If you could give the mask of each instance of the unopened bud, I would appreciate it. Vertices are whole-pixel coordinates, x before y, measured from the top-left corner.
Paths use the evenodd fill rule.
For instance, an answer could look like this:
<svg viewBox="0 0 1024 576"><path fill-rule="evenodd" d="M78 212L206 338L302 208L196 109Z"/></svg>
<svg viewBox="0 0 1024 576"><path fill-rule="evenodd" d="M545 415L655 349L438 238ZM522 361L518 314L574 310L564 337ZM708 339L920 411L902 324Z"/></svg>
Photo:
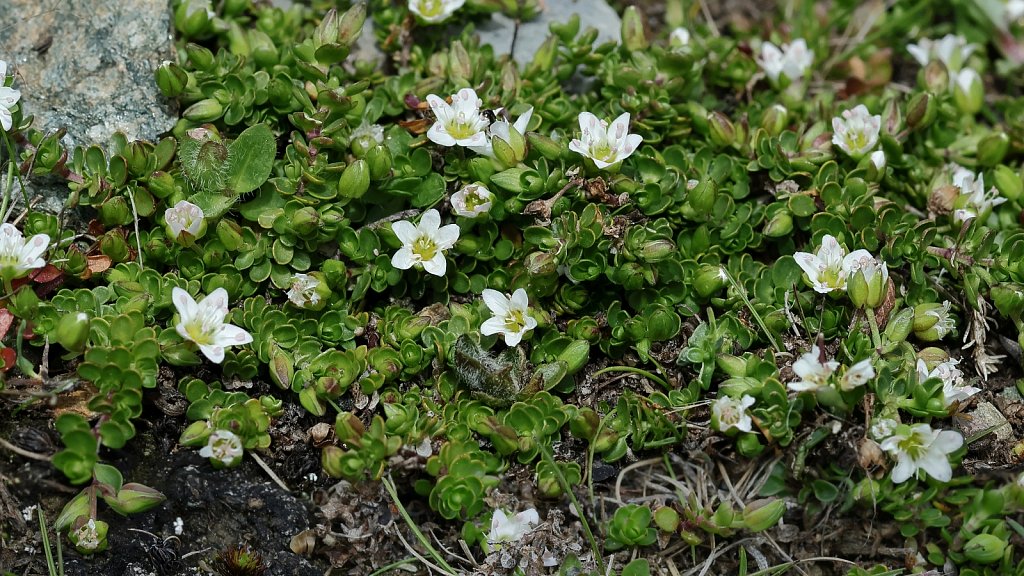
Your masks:
<svg viewBox="0 0 1024 576"><path fill-rule="evenodd" d="M927 128L935 120L937 113L935 98L930 94L926 92L920 92L909 101L906 119L907 126L912 130Z"/></svg>
<svg viewBox="0 0 1024 576"><path fill-rule="evenodd" d="M770 136L778 136L785 129L788 124L788 112L786 108L780 104L774 104L767 109L762 117L761 126Z"/></svg>
<svg viewBox="0 0 1024 576"><path fill-rule="evenodd" d="M765 236L776 238L787 236L792 232L794 226L792 217L790 213L784 210L780 210L766 223L763 232Z"/></svg>
<svg viewBox="0 0 1024 576"><path fill-rule="evenodd" d="M648 43L644 29L643 17L635 6L629 6L624 13L621 26L621 33L622 43L625 48L630 51L639 51L648 48Z"/></svg>
<svg viewBox="0 0 1024 576"><path fill-rule="evenodd" d="M953 88L954 100L962 113L972 115L976 114L982 107L984 103L984 86L980 75L974 70L969 68L965 68L956 75Z"/></svg>
<svg viewBox="0 0 1024 576"><path fill-rule="evenodd" d="M174 98L180 95L184 90L188 81L188 75L178 64L169 61L165 61L155 70L155 77L157 85L163 95L169 98Z"/></svg>
<svg viewBox="0 0 1024 576"><path fill-rule="evenodd" d="M190 121L199 123L212 122L221 117L223 113L223 107L218 100L212 98L208 98L195 103L184 111L183 117Z"/></svg>
<svg viewBox="0 0 1024 576"><path fill-rule="evenodd" d="M721 112L715 111L708 116L709 135L713 143L719 147L726 147L734 145L736 141L736 131L734 126L730 119Z"/></svg>
<svg viewBox="0 0 1024 576"><path fill-rule="evenodd" d="M339 181L338 189L341 196L347 198L360 198L368 191L370 180L369 166L366 160L362 159L358 159L348 166L343 173Z"/></svg>
<svg viewBox="0 0 1024 576"><path fill-rule="evenodd" d="M992 534L979 534L968 541L964 548L964 552L968 559L981 564L992 564L999 561L1002 558L1007 547L1007 541Z"/></svg>
<svg viewBox="0 0 1024 576"><path fill-rule="evenodd" d="M75 352L82 352L89 336L90 315L84 312L67 312L59 321L55 330L54 336L54 340L68 351Z"/></svg>
<svg viewBox="0 0 1024 576"><path fill-rule="evenodd" d="M758 532L766 530L778 524L782 517L786 509L785 502L780 499L776 499L758 506L756 502L749 505L743 510L743 522L746 528L753 532Z"/></svg>
<svg viewBox="0 0 1024 576"><path fill-rule="evenodd" d="M176 29L185 36L201 38L207 36L212 30L211 21L215 14L212 9L211 0L182 0L175 11L174 22Z"/></svg>
<svg viewBox="0 0 1024 576"><path fill-rule="evenodd" d="M945 65L940 60L934 59L929 62L921 72L925 87L931 94L944 94L950 89L950 75Z"/></svg>
<svg viewBox="0 0 1024 576"><path fill-rule="evenodd" d="M991 133L981 139L978 144L976 157L978 161L982 166L991 167L1001 162L1008 152L1010 143L1009 137L1005 133L1000 131Z"/></svg>
<svg viewBox="0 0 1024 576"><path fill-rule="evenodd" d="M994 175L994 183L1001 196L1012 202L1018 200L1024 193L1024 183L1017 172L1005 165L1001 164L995 168Z"/></svg>
<svg viewBox="0 0 1024 576"><path fill-rule="evenodd" d="M693 285L698 294L703 298L708 298L715 294L728 285L728 274L722 266L718 265L703 265L695 278Z"/></svg>
<svg viewBox="0 0 1024 576"><path fill-rule="evenodd" d="M885 328L884 334L888 343L892 344L905 341L913 329L915 314L913 308L904 308L895 315L890 318Z"/></svg>
<svg viewBox="0 0 1024 576"><path fill-rule="evenodd" d="M356 41L361 34L366 17L366 6L365 2L358 2L343 14L338 22L336 39L338 43L345 45L350 45Z"/></svg>
<svg viewBox="0 0 1024 576"><path fill-rule="evenodd" d="M470 57L467 51L461 42L457 40L452 43L449 53L448 64L449 77L455 81L470 81L473 76L472 65Z"/></svg>

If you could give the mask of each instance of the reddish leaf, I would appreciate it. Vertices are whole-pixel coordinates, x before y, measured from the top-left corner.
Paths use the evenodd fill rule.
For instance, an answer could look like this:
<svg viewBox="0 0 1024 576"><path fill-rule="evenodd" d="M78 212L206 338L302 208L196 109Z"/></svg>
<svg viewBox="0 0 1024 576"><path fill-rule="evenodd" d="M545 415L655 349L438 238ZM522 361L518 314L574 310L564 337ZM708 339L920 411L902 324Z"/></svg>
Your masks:
<svg viewBox="0 0 1024 576"><path fill-rule="evenodd" d="M33 272L29 277L37 283L45 283L50 282L59 278L63 275L63 271L57 268L51 264L47 264L46 266Z"/></svg>
<svg viewBox="0 0 1024 576"><path fill-rule="evenodd" d="M101 254L96 255L91 255L87 257L87 267L90 272L94 274L101 273L110 268L112 264L111 260L108 256Z"/></svg>
<svg viewBox="0 0 1024 576"><path fill-rule="evenodd" d="M0 339L3 339L7 334L13 324L15 317L8 309L2 308L0 311Z"/></svg>
<svg viewBox="0 0 1024 576"><path fill-rule="evenodd" d="M16 358L16 351L12 348L4 348L0 350L0 361L2 359L3 365L0 369L5 373L15 366Z"/></svg>

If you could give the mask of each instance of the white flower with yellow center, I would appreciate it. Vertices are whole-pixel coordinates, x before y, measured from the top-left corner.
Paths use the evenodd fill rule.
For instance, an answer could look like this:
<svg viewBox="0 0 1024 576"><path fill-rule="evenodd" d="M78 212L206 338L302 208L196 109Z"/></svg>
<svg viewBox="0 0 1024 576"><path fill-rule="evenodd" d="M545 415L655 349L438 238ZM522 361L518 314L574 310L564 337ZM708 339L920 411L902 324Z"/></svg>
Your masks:
<svg viewBox="0 0 1024 576"><path fill-rule="evenodd" d="M496 509L492 516L490 531L487 536L487 542L492 545L495 549L499 548L501 543L517 541L531 531L532 527L540 523L539 513L533 507L509 517L502 509Z"/></svg>
<svg viewBox="0 0 1024 576"><path fill-rule="evenodd" d="M485 335L502 334L507 346L517 346L527 331L534 329L537 325L537 321L529 313L528 295L524 289L520 288L512 293L511 297L493 289L483 289L482 297L493 316L481 325L481 333Z"/></svg>
<svg viewBox="0 0 1024 576"><path fill-rule="evenodd" d="M814 392L823 387L828 386L832 376L839 366L838 361L824 361L822 352L818 346L814 345L809 352L804 354L793 363L792 370L800 379L787 384L788 388L796 392Z"/></svg>
<svg viewBox="0 0 1024 576"><path fill-rule="evenodd" d="M871 115L866 106L862 104L850 110L843 111L840 117L836 117L832 119L833 133L832 143L853 158L858 160L874 148L878 141L881 124L881 115Z"/></svg>
<svg viewBox="0 0 1024 576"><path fill-rule="evenodd" d="M216 430L210 436L206 445L200 449L199 456L206 458L210 458L217 461L225 466L231 466L235 464L240 460L244 453L244 448L241 439L234 433L228 430Z"/></svg>
<svg viewBox="0 0 1024 576"><path fill-rule="evenodd" d="M744 395L739 399L728 396L720 396L711 404L712 416L712 423L721 433L733 428L743 432L752 432L753 421L747 410L756 402L754 398L748 395Z"/></svg>
<svg viewBox="0 0 1024 576"><path fill-rule="evenodd" d="M7 72L7 65L6 61L0 60L0 125L5 131L9 131L12 127L13 123L13 118L11 110L18 102L21 96L20 91L4 85L6 80Z"/></svg>
<svg viewBox="0 0 1024 576"><path fill-rule="evenodd" d="M173 208L168 208L165 212L165 220L172 233L175 238L179 237L182 232L186 232L194 237L198 237L204 220L205 215L203 211L200 207L185 200L180 200Z"/></svg>
<svg viewBox="0 0 1024 576"><path fill-rule="evenodd" d="M964 383L963 373L957 366L959 361L955 359L948 360L937 365L930 372L924 360L918 359L916 367L919 384L930 378L938 378L943 384L944 405L948 408L955 402L964 402L982 390Z"/></svg>
<svg viewBox="0 0 1024 576"><path fill-rule="evenodd" d="M444 21L456 11L464 5L465 0L409 0L409 10L425 22L432 23L436 23Z"/></svg>
<svg viewBox="0 0 1024 576"><path fill-rule="evenodd" d="M639 146L643 140L642 136L635 134L629 134L630 113L624 113L618 117L609 125L607 121L598 119L594 114L587 112L580 112L578 119L581 131L581 137L570 142L569 149L591 159L599 169L604 169L620 162L630 156Z"/></svg>
<svg viewBox="0 0 1024 576"><path fill-rule="evenodd" d="M865 385L876 376L876 374L869 358L856 363L848 368L840 379L839 386L841 390L848 392Z"/></svg>
<svg viewBox="0 0 1024 576"><path fill-rule="evenodd" d="M814 62L814 52L808 49L805 39L797 39L789 44L783 44L779 48L771 42L764 42L761 46L761 50L758 62L765 74L773 84L778 84L781 80L796 81L801 80Z"/></svg>
<svg viewBox="0 0 1024 576"><path fill-rule="evenodd" d="M452 211L459 216L473 218L486 213L490 210L494 196L488 189L481 185L477 184L470 184L462 188L451 196Z"/></svg>
<svg viewBox="0 0 1024 576"><path fill-rule="evenodd" d="M207 358L216 364L222 362L225 354L224 347L243 345L253 341L252 336L242 328L224 322L228 312L228 293L223 287L217 289L197 303L188 292L175 286L172 291L172 300L179 315L179 321L175 326L176 330L183 338L196 344Z"/></svg>
<svg viewBox="0 0 1024 576"><path fill-rule="evenodd" d="M855 262L874 258L865 250L857 250L848 254L833 236L825 234L817 253L798 252L794 254L794 259L804 272L816 292L823 293L828 293L834 290L845 291L847 286L847 282L852 273L851 269Z"/></svg>
<svg viewBox="0 0 1024 576"><path fill-rule="evenodd" d="M897 484L901 483L912 477L921 469L933 478L942 482L948 482L952 477L952 468L948 459L949 454L959 449L963 444L963 438L958 432L947 430L934 430L927 424L922 423L913 426L903 425L898 426L892 435L881 442L881 448L898 461L892 472L892 481Z"/></svg>
<svg viewBox="0 0 1024 576"><path fill-rule="evenodd" d="M393 256L391 262L395 268L405 270L420 264L426 272L438 276L444 276L446 272L446 261L444 252L454 246L459 237L460 230L457 224L451 224L441 227L440 215L436 209L425 211L418 225L405 220L394 222L391 228L403 245Z"/></svg>
<svg viewBox="0 0 1024 576"><path fill-rule="evenodd" d="M33 236L26 241L20 231L13 224L5 223L0 226L0 276L6 282L26 276L31 270L44 267L47 263L42 257L50 242L49 236L45 234L38 234Z"/></svg>
<svg viewBox="0 0 1024 576"><path fill-rule="evenodd" d="M289 300L296 306L302 308L308 305L316 306L320 302L321 298L316 290L320 283L315 277L307 274L299 273L292 275L291 284L287 293Z"/></svg>
<svg viewBox="0 0 1024 576"><path fill-rule="evenodd" d="M435 115L437 121L428 129L427 136L434 143L444 146L457 146L476 147L488 145L487 127L489 122L481 113L480 107L482 102L473 89L465 87L450 97L452 101L449 105L445 100L433 94L427 95L427 101Z"/></svg>

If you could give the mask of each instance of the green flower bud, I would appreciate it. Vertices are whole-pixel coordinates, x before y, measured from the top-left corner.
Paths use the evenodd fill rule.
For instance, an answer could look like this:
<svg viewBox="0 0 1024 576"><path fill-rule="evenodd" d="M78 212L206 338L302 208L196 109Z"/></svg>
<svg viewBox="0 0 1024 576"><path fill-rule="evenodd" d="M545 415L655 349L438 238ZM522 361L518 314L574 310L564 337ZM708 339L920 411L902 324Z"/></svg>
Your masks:
<svg viewBox="0 0 1024 576"><path fill-rule="evenodd" d="M1005 165L1001 164L995 168L994 175L994 179L995 185L1001 196L1005 197L1010 201L1017 201L1024 193L1024 184L1019 174L1012 169Z"/></svg>
<svg viewBox="0 0 1024 576"><path fill-rule="evenodd" d="M766 223L763 232L765 236L776 238L787 236L793 231L793 219L789 212L784 210L780 210Z"/></svg>
<svg viewBox="0 0 1024 576"><path fill-rule="evenodd" d="M999 561L1002 558L1007 547L1007 541L992 534L979 534L968 541L964 548L964 552L968 559L981 564L992 564Z"/></svg>
<svg viewBox="0 0 1024 576"><path fill-rule="evenodd" d="M105 202L99 206L98 211L99 220L105 227L112 228L126 224L132 221L132 213L127 199L123 196L118 195L110 198Z"/></svg>
<svg viewBox="0 0 1024 576"><path fill-rule="evenodd" d="M722 266L718 265L703 265L694 280L693 285L698 294L703 298L708 298L718 293L729 284L728 279L728 274Z"/></svg>
<svg viewBox="0 0 1024 576"><path fill-rule="evenodd" d="M150 509L164 502L166 498L162 493L154 489L144 485L136 483L127 483L117 492L116 499L118 505L119 511L126 514L131 514L140 513Z"/></svg>
<svg viewBox="0 0 1024 576"><path fill-rule="evenodd" d="M343 173L339 181L338 188L340 195L345 198L361 198L368 190L370 182L370 175L369 166L366 160L358 159L347 167Z"/></svg>
<svg viewBox="0 0 1024 576"><path fill-rule="evenodd" d="M991 167L1001 162L1008 152L1010 142L1008 136L1003 132L993 132L982 138L978 144L976 157L978 161L982 166Z"/></svg>
<svg viewBox="0 0 1024 576"><path fill-rule="evenodd" d="M333 478L338 478L342 477L345 470L342 465L342 459L345 453L341 448L332 445L328 445L323 448L322 452L321 463L323 468L327 474Z"/></svg>
<svg viewBox="0 0 1024 576"><path fill-rule="evenodd" d="M491 139L493 153L495 158L501 165L505 169L515 167L519 162L515 151L509 143L499 137L495 137ZM514 130L512 127L509 131Z"/></svg>
<svg viewBox="0 0 1024 576"><path fill-rule="evenodd" d="M718 368L733 378L744 378L747 374L747 362L743 359L728 353L721 352L716 355L716 364ZM738 395L734 392L730 392L729 395L742 396L742 392Z"/></svg>
<svg viewBox="0 0 1024 576"><path fill-rule="evenodd" d="M951 304L947 301L941 304L933 303L918 304L914 309L914 318L913 329L916 337L926 342L933 342L941 340L948 334L955 331L955 321L949 312Z"/></svg>
<svg viewBox="0 0 1024 576"><path fill-rule="evenodd" d="M894 344L905 341L914 327L915 322L915 313L914 309L908 308L904 308L888 320L884 333L887 343Z"/></svg>
<svg viewBox="0 0 1024 576"><path fill-rule="evenodd" d="M536 251L529 254L525 260L525 268L528 274L535 277L549 275L556 273L557 263L555 255L545 252Z"/></svg>
<svg viewBox="0 0 1024 576"><path fill-rule="evenodd" d="M318 48L326 44L336 44L338 40L338 34L339 26L337 10L332 7L324 16L320 23L314 31L312 40L315 48Z"/></svg>
<svg viewBox="0 0 1024 576"><path fill-rule="evenodd" d="M592 440L595 436L600 425L600 417L593 409L585 407L579 409L569 422L570 432L578 438L586 440Z"/></svg>
<svg viewBox="0 0 1024 576"><path fill-rule="evenodd" d="M1024 287L1018 284L1010 283L1001 283L992 287L990 291L990 296L997 310L1004 316L1010 318L1018 318L1024 315Z"/></svg>
<svg viewBox="0 0 1024 576"><path fill-rule="evenodd" d="M602 453L610 450L616 446L620 439L619 433L613 430L605 428L592 440L595 453Z"/></svg>
<svg viewBox="0 0 1024 576"><path fill-rule="evenodd" d="M82 352L89 337L90 318L89 314L82 312L68 312L62 316L57 325L54 334L54 340L68 351L73 352Z"/></svg>
<svg viewBox="0 0 1024 576"><path fill-rule="evenodd" d="M248 41L251 49L251 53L253 60L259 67L269 69L276 65L279 60L279 55L276 46L271 38L264 31L254 28L248 29Z"/></svg>
<svg viewBox="0 0 1024 576"><path fill-rule="evenodd" d="M349 412L340 412L336 418L335 427L336 436L340 442L358 445L365 431L363 423L353 414Z"/></svg>
<svg viewBox="0 0 1024 576"><path fill-rule="evenodd" d="M392 157L388 148L382 145L378 145L369 149L365 155L365 159L368 165L371 179L378 180L385 178L390 175L392 164Z"/></svg>
<svg viewBox="0 0 1024 576"><path fill-rule="evenodd" d="M195 103L183 112L183 117L190 121L199 123L212 122L220 118L223 114L223 108L219 101L212 98L208 98Z"/></svg>
<svg viewBox="0 0 1024 576"><path fill-rule="evenodd" d="M743 521L745 528L753 532L758 532L766 530L778 524L782 517L786 509L785 502L779 498L766 503L753 503L745 507L743 514Z"/></svg>
<svg viewBox="0 0 1024 576"><path fill-rule="evenodd" d="M785 129L788 124L788 110L780 104L775 104L767 108L762 118L761 127L771 136L778 136Z"/></svg>
<svg viewBox="0 0 1024 576"><path fill-rule="evenodd" d="M881 491L881 487L879 482L871 478L864 478L855 485L851 495L856 502L872 505L879 501Z"/></svg>
<svg viewBox="0 0 1024 576"><path fill-rule="evenodd" d="M356 41L360 35L366 18L366 6L365 2L358 2L343 14L339 20L337 28L337 42L344 45L350 45Z"/></svg>
<svg viewBox="0 0 1024 576"><path fill-rule="evenodd" d="M709 215L714 205L718 189L717 185L711 179L707 179L698 183L691 189L688 188L687 199L690 205L698 216L705 217Z"/></svg>
<svg viewBox="0 0 1024 576"><path fill-rule="evenodd" d="M928 347L921 350L916 354L917 358L924 361L928 365L930 370L936 365L949 360L949 356L948 353L941 349L936 347Z"/></svg>
<svg viewBox="0 0 1024 576"><path fill-rule="evenodd" d="M169 98L175 98L183 92L188 82L188 75L182 68L175 63L169 61L165 61L155 70L155 77L157 85L163 95Z"/></svg>
<svg viewBox="0 0 1024 576"><path fill-rule="evenodd" d="M648 43L644 28L643 17L635 6L629 6L624 13L621 26L621 33L622 43L625 48L630 51L637 51L644 50L648 47Z"/></svg>
<svg viewBox="0 0 1024 576"><path fill-rule="evenodd" d="M713 514L710 519L714 526L719 528L728 530L734 528L734 523L738 523L740 519L735 510L729 502L723 500Z"/></svg>
<svg viewBox="0 0 1024 576"><path fill-rule="evenodd" d="M235 222L225 218L217 222L216 229L217 237L224 246L226 250L234 252L239 251L242 247L244 240L241 231L241 227Z"/></svg>
<svg viewBox="0 0 1024 576"><path fill-rule="evenodd" d="M646 243L640 250L640 258L649 263L656 263L664 260L676 253L676 245L670 240L664 239L660 239Z"/></svg>
<svg viewBox="0 0 1024 576"><path fill-rule="evenodd" d="M271 379L280 389L285 390L290 389L294 372L294 364L291 355L275 345L271 354L269 367Z"/></svg>
<svg viewBox="0 0 1024 576"><path fill-rule="evenodd" d="M661 506L654 511L653 516L654 521L661 531L668 533L674 533L678 528L680 524L680 518L679 514L674 508L667 506Z"/></svg>
<svg viewBox="0 0 1024 576"><path fill-rule="evenodd" d="M708 116L709 135L713 143L720 148L732 146L736 143L736 130L730 119L721 112L715 111Z"/></svg>
<svg viewBox="0 0 1024 576"><path fill-rule="evenodd" d="M100 251L114 262L122 262L128 260L130 253L130 249L123 235L116 232L110 232L101 237L99 245Z"/></svg>
<svg viewBox="0 0 1024 576"><path fill-rule="evenodd" d="M174 15L174 23L177 30L187 37L204 38L212 32L212 20L215 16L210 0L182 0L178 5Z"/></svg>
<svg viewBox="0 0 1024 576"><path fill-rule="evenodd" d="M301 236L308 236L313 234L317 231L321 224L319 214L316 209L310 206L306 206L296 210L292 218L291 229Z"/></svg>
<svg viewBox="0 0 1024 576"><path fill-rule="evenodd" d="M974 115L981 109L984 103L984 86L980 75L972 69L968 68L964 68L956 74L953 89L954 101L962 113L969 115Z"/></svg>
<svg viewBox="0 0 1024 576"><path fill-rule="evenodd" d="M888 282L888 272L885 264L875 261L859 268L849 280L847 291L852 303L859 308L869 308L873 309L879 306L884 298Z"/></svg>
<svg viewBox="0 0 1024 576"><path fill-rule="evenodd" d="M738 436L736 445L739 453L745 457L752 458L761 454L764 450L765 446L761 443L756 434L748 433L743 433Z"/></svg>
<svg viewBox="0 0 1024 576"><path fill-rule="evenodd" d="M907 108L906 121L907 126L912 130L922 129L930 126L935 119L937 114L937 110L934 97L930 94L926 92L918 92L910 101Z"/></svg>
<svg viewBox="0 0 1024 576"><path fill-rule="evenodd" d="M197 69L204 71L211 71L215 63L215 59L214 54L208 49L195 43L188 43L185 48L189 61L193 63Z"/></svg>
<svg viewBox="0 0 1024 576"><path fill-rule="evenodd" d="M147 183L147 187L152 194L158 198L165 199L175 192L177 188L174 178L169 173L161 171L155 171L149 177Z"/></svg>
<svg viewBox="0 0 1024 576"><path fill-rule="evenodd" d="M567 346L561 352L556 359L566 362L568 376L574 374L583 368L589 359L590 344L585 340L575 340Z"/></svg>
<svg viewBox="0 0 1024 576"><path fill-rule="evenodd" d="M468 81L472 79L473 75L472 65L470 57L460 40L455 40L452 44L449 52L448 65L449 77L456 82L461 81Z"/></svg>
<svg viewBox="0 0 1024 576"><path fill-rule="evenodd" d="M529 65L526 72L526 77L533 77L544 71L550 71L553 67L554 59L557 54L559 43L558 38L552 35L547 38L536 51L533 59Z"/></svg>
<svg viewBox="0 0 1024 576"><path fill-rule="evenodd" d="M921 72L921 76L928 92L935 94L944 94L949 90L950 84L950 78L949 73L945 65L940 60L934 59L929 62Z"/></svg>
<svg viewBox="0 0 1024 576"><path fill-rule="evenodd" d="M248 36L239 24L235 21L231 21L227 30L228 44L228 48L231 53L239 56L248 58L251 54L251 49Z"/></svg>
<svg viewBox="0 0 1024 576"><path fill-rule="evenodd" d="M558 159L562 152L562 146L551 138L537 133L530 132L525 135L531 149L537 150L545 159L553 161Z"/></svg>

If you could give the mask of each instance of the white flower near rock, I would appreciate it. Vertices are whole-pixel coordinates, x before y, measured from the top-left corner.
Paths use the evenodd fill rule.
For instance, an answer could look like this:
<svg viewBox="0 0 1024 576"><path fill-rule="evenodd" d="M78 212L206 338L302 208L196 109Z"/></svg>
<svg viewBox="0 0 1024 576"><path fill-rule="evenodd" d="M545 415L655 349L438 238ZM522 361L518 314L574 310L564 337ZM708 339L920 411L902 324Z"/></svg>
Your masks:
<svg viewBox="0 0 1024 576"><path fill-rule="evenodd" d="M172 291L172 301L179 315L179 321L175 326L176 331L185 339L196 344L204 355L212 362L219 363L223 361L225 354L225 347L249 344L254 340L249 333L240 327L225 323L225 319L228 313L228 294L224 288L218 288L197 303L188 292L175 286Z"/></svg>
<svg viewBox="0 0 1024 576"><path fill-rule="evenodd" d="M503 543L516 542L531 531L533 527L540 523L539 513L533 507L509 517L502 509L496 509L492 516L490 531L487 536L487 542L496 549Z"/></svg>
<svg viewBox="0 0 1024 576"><path fill-rule="evenodd" d="M533 114L535 108L531 107L512 123L502 117L491 123L487 130L487 137L484 144L477 146L469 146L470 149L477 153L490 157L494 157L493 145L493 141L496 137L507 144L511 144L511 128L515 129L519 135L525 137L526 131Z"/></svg>
<svg viewBox="0 0 1024 576"><path fill-rule="evenodd" d="M924 360L918 359L916 369L919 384L928 379L937 378L943 383L944 406L948 408L955 402L964 402L982 390L979 388L965 384L962 371L957 366L960 361L953 359L940 363L930 370Z"/></svg>
<svg viewBox="0 0 1024 576"><path fill-rule="evenodd" d="M473 218L487 213L491 208L494 196L488 189L481 185L477 184L471 184L465 186L451 196L451 200L452 210L456 215L464 217Z"/></svg>
<svg viewBox="0 0 1024 576"><path fill-rule="evenodd" d="M805 39L797 39L789 44L782 44L780 48L771 42L762 43L758 62L765 74L773 84L777 84L784 80L793 81L801 80L813 64L814 60L814 52L808 48Z"/></svg>
<svg viewBox="0 0 1024 576"><path fill-rule="evenodd" d="M755 403L755 399L749 395L744 395L739 399L729 396L720 396L711 404L712 418L712 425L722 432L733 429L748 433L752 431L753 422L748 410Z"/></svg>
<svg viewBox="0 0 1024 576"><path fill-rule="evenodd" d="M797 392L814 392L821 388L828 386L831 378L840 365L836 360L824 361L822 352L818 346L814 345L809 352L805 353L793 363L792 369L799 379L786 385L788 389Z"/></svg>
<svg viewBox="0 0 1024 576"><path fill-rule="evenodd" d="M0 126L6 131L12 130L13 122L13 116L11 110L17 104L20 99L21 93L17 90L5 85L7 74L7 65L6 61L0 60Z"/></svg>
<svg viewBox="0 0 1024 576"><path fill-rule="evenodd" d="M18 229L13 224L5 223L0 226L0 277L6 282L26 276L30 271L44 267L46 262L42 255L47 249L51 238L46 234L37 234L26 240Z"/></svg>
<svg viewBox="0 0 1024 576"><path fill-rule="evenodd" d="M832 142L852 158L858 159L874 149L878 141L881 125L881 115L871 115L867 107L862 104L850 110L843 111L840 117L832 118L833 134Z"/></svg>
<svg viewBox="0 0 1024 576"><path fill-rule="evenodd" d="M965 221L987 213L995 207L1007 201L1007 199L1000 197L996 188L985 189L983 173L975 173L965 168L959 167L953 175L953 185L960 190L960 195L953 204L960 207L953 212L956 221Z"/></svg>
<svg viewBox="0 0 1024 576"><path fill-rule="evenodd" d="M445 276L447 264L444 252L454 246L460 235L460 227L456 224L451 224L441 227L440 215L436 209L430 209L423 214L418 225L406 220L397 221L392 224L392 230L403 245L393 256L391 262L394 267L403 270L416 266L422 266L425 271L435 276Z"/></svg>
<svg viewBox="0 0 1024 576"><path fill-rule="evenodd" d="M465 0L409 0L409 10L425 22L430 23L438 23L444 21L465 4Z"/></svg>
<svg viewBox="0 0 1024 576"><path fill-rule="evenodd" d="M320 283L315 277L307 274L297 273L292 276L290 288L287 292L287 296L290 302L296 306L302 308L309 306L315 306L321 301L321 296L316 290Z"/></svg>
<svg viewBox="0 0 1024 576"><path fill-rule="evenodd" d="M451 104L434 94L427 95L427 101L435 115L437 121L428 129L427 138L437 144L449 147L453 146L478 147L488 145L487 129L489 122L482 114L480 108L483 103L472 88L463 88L451 97Z"/></svg>
<svg viewBox="0 0 1024 576"><path fill-rule="evenodd" d="M589 112L581 112L578 117L581 133L580 138L574 139L569 143L569 149L592 160L598 169L605 169L618 163L629 157L639 146L643 140L642 136L635 134L629 134L630 113L624 113L618 117L609 125L607 121L599 119L593 114Z"/></svg>
<svg viewBox="0 0 1024 576"><path fill-rule="evenodd" d="M517 346L528 331L537 327L537 321L529 313L528 295L524 289L518 288L509 296L492 289L483 289L482 296L484 302L493 315L481 325L481 333L485 335L502 334L507 346Z"/></svg>
<svg viewBox="0 0 1024 576"><path fill-rule="evenodd" d="M238 463L244 454L244 449L241 439L235 434L228 430L216 430L210 436L206 445L201 448L199 454L202 457L211 459L225 466L232 466Z"/></svg>
<svg viewBox="0 0 1024 576"><path fill-rule="evenodd" d="M848 392L865 385L877 375L871 363L870 359L864 359L854 364L848 368L840 379L839 386L842 391Z"/></svg>
<svg viewBox="0 0 1024 576"><path fill-rule="evenodd" d="M873 259L870 253L862 249L846 254L844 249L832 235L825 235L817 253L798 252L794 254L794 259L804 272L816 292L823 293L828 293L836 290L845 291L847 287L847 281L853 273L852 268L854 264L866 258Z"/></svg>
<svg viewBox="0 0 1024 576"><path fill-rule="evenodd" d="M164 214L165 221L173 237L177 238L185 231L193 237L198 237L204 221L205 215L202 209L198 206L185 200L181 200L172 207L167 209Z"/></svg>
<svg viewBox="0 0 1024 576"><path fill-rule="evenodd" d="M977 49L976 45L968 43L963 36L948 34L942 38L935 40L925 38L914 44L908 44L907 50L921 66L927 66L931 61L936 60L942 62L951 75L959 71L973 52Z"/></svg>
<svg viewBox="0 0 1024 576"><path fill-rule="evenodd" d="M923 471L935 479L945 483L952 479L952 469L947 455L958 450L963 444L963 438L958 432L947 430L933 430L930 425L923 423L912 426L904 425L898 426L892 435L881 442L881 448L898 461L892 471L891 478L894 483L899 484L916 475L919 471Z"/></svg>

